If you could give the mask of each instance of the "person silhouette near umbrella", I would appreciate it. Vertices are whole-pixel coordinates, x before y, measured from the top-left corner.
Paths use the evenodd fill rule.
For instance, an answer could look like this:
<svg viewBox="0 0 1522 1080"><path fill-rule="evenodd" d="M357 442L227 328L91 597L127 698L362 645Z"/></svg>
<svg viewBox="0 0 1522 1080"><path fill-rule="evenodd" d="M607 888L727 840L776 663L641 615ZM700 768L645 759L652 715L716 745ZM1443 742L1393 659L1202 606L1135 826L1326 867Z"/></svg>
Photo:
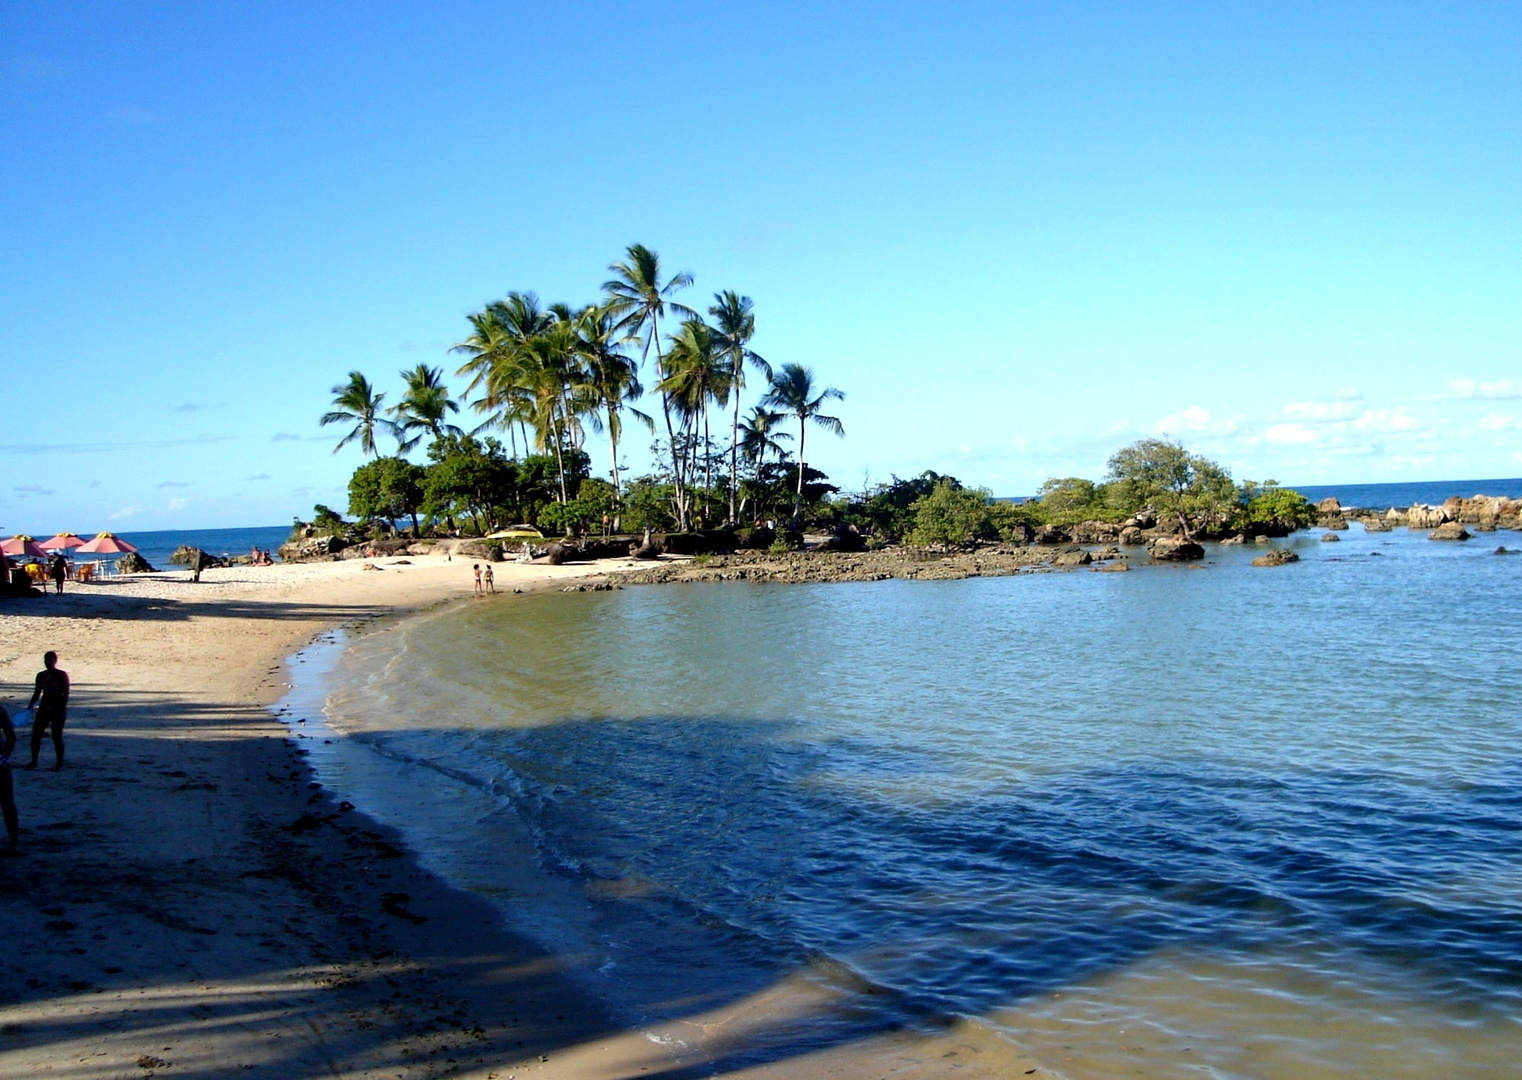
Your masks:
<svg viewBox="0 0 1522 1080"><path fill-rule="evenodd" d="M44 654L44 670L37 674L30 704L34 717L30 743L31 761L27 768L36 768L44 735L50 731L55 750L55 771L62 768L64 760L63 730L65 725L70 683L67 673L57 667L57 653L50 650Z"/></svg>
<svg viewBox="0 0 1522 1080"><path fill-rule="evenodd" d="M52 558L50 565L49 573L55 585L55 593L61 595L64 590L64 581L67 575L67 567L64 557L60 554L55 554Z"/></svg>

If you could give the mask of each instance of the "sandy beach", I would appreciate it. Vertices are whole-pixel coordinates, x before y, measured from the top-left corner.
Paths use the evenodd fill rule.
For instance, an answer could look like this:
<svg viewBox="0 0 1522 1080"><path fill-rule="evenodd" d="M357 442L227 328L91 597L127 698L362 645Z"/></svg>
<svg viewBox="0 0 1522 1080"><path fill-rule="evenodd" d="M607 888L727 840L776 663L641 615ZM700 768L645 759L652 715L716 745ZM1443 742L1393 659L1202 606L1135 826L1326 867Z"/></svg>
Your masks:
<svg viewBox="0 0 1522 1080"><path fill-rule="evenodd" d="M770 1065L726 1069L724 1048L806 1000L785 988L687 1020L686 1052L673 1051L673 1040L618 1028L571 976L579 958L551 955L505 928L496 909L423 871L395 833L324 791L306 764L299 741L270 711L292 682L286 659L329 630L456 603L513 603L513 590L543 590L628 565L610 562L556 567L496 563L498 596L477 600L471 596L470 559L414 558L209 570L198 585L182 572L70 587L63 597L9 601L0 607L0 701L14 712L25 705L44 650L55 649L73 682L65 769L54 773L52 745L45 742L38 771L15 769L23 855L0 861L0 898L5 910L0 1009L0 1076L377 1077L893 1076L1008 1074L1010 1047L989 1054L978 1033L875 1036L804 1056L778 1052ZM26 762L25 732L15 761Z"/></svg>

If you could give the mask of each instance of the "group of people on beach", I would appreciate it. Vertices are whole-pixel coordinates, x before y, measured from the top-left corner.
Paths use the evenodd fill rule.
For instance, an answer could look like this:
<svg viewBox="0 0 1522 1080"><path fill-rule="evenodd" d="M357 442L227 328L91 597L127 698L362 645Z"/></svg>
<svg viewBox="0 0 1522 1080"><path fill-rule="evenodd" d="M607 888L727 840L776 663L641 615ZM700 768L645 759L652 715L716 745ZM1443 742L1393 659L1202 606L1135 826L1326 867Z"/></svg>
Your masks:
<svg viewBox="0 0 1522 1080"><path fill-rule="evenodd" d="M483 567L479 562L473 565L474 583L474 595L495 594L494 579L494 573L489 563Z"/></svg>
<svg viewBox="0 0 1522 1080"><path fill-rule="evenodd" d="M29 706L33 719L30 743L30 763L24 768L33 769L37 767L43 738L50 734L55 750L54 771L61 770L64 762L63 730L66 722L70 683L67 673L57 667L57 653L50 650L43 656L44 668L35 678L34 691ZM18 740L10 715L4 707L0 705L0 811L3 815L9 842L3 853L10 855L19 854L19 816L15 801L11 759Z"/></svg>
<svg viewBox="0 0 1522 1080"><path fill-rule="evenodd" d="M271 566L275 565L269 549L261 549L256 546L252 548L250 556L250 565L255 566Z"/></svg>

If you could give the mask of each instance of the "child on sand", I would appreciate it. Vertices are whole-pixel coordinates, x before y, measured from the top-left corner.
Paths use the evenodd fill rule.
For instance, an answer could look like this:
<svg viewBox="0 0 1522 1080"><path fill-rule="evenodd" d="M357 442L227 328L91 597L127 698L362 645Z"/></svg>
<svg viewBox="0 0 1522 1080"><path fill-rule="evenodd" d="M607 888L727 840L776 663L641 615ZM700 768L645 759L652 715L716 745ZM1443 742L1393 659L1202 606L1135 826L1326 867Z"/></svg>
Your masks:
<svg viewBox="0 0 1522 1080"><path fill-rule="evenodd" d="M483 590L483 578L481 566L479 563L473 565L474 585L473 590L474 594L482 594Z"/></svg>
<svg viewBox="0 0 1522 1080"><path fill-rule="evenodd" d="M37 674L34 691L29 707L33 710L34 721L31 736L31 763L26 767L36 769L43 738L50 730L55 752L55 772L63 767L64 757L63 731L66 720L70 683L67 673L56 667L57 653L50 650L44 654L44 670Z"/></svg>
<svg viewBox="0 0 1522 1080"><path fill-rule="evenodd" d="M483 568L481 576L486 591L493 594L495 593L494 582L494 572L489 564Z"/></svg>

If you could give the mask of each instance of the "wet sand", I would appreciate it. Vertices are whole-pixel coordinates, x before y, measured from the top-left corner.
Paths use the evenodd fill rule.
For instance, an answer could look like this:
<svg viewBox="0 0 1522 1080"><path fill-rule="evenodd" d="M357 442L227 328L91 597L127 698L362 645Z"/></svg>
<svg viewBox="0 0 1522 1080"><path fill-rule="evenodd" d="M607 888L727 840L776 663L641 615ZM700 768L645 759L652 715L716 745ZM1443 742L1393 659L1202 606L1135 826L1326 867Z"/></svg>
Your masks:
<svg viewBox="0 0 1522 1080"><path fill-rule="evenodd" d="M494 908L423 871L395 834L320 788L293 734L269 712L291 683L285 659L330 629L460 602L512 603L512 589L552 589L625 563L554 567L496 563L498 597L471 597L470 560L417 557L374 561L215 570L196 585L179 573L69 587L63 598L0 601L0 701L14 712L25 705L44 650L55 649L73 681L65 769L54 773L52 743L44 742L38 771L15 770L24 855L0 860L0 1074L75 1077L538 1077L833 1076L1009 1075L1037 1067L974 1031L876 1036L799 1056L780 1046L765 1065L727 1068L725 1053L747 1030L763 1029L808 998L782 988L711 1015L695 1008L687 1052L617 1026L572 976L582 957L551 955L505 928ZM23 730L16 763L29 757Z"/></svg>

